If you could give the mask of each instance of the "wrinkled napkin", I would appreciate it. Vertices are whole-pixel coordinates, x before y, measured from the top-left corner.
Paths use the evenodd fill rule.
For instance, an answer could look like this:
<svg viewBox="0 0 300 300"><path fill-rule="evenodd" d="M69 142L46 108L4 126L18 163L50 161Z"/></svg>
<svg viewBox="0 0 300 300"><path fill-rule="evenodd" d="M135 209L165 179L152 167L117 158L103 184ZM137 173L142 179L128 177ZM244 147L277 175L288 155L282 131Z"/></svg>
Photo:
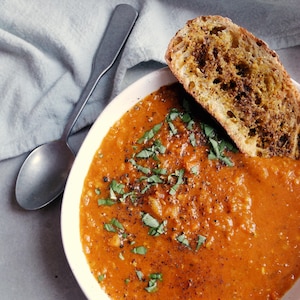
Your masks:
<svg viewBox="0 0 300 300"><path fill-rule="evenodd" d="M283 1L273 0L209 0L146 0L119 1L115 0L29 0L0 0L0 108L0 160L16 156L28 151L45 142L57 139L61 136L65 124L89 77L93 57L114 7L121 3L131 4L139 11L139 17L120 57L118 67L111 71L102 79L75 126L74 131L93 123L105 105L128 84L127 74L137 66L150 70L149 66L161 67L164 63L164 54L170 39L188 20L200 15L217 14L229 17L236 23L246 28L268 43L271 48L276 49L291 47L300 44L300 9L299 0L287 0Z"/></svg>

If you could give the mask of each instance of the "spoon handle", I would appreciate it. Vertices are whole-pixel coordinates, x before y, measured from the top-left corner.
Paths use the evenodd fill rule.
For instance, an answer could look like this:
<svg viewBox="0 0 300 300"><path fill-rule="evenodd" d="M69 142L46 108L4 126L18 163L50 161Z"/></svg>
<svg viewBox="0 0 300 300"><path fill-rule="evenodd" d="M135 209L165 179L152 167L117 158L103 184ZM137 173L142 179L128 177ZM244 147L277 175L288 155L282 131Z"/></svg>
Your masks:
<svg viewBox="0 0 300 300"><path fill-rule="evenodd" d="M94 57L91 74L87 84L84 89L64 129L61 139L67 141L69 135L72 129L83 109L93 92L102 76L109 70L116 60L130 33L138 16L137 11L132 6L125 4L121 4L116 6L115 10L114 10L102 39Z"/></svg>

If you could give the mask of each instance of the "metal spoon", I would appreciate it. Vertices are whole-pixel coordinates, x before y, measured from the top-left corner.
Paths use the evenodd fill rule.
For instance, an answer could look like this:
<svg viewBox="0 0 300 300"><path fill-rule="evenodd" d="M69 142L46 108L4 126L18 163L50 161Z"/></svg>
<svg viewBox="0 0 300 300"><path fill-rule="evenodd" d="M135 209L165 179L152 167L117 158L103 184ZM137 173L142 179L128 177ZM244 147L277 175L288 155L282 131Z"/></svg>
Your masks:
<svg viewBox="0 0 300 300"><path fill-rule="evenodd" d="M120 4L115 8L93 61L92 71L89 80L80 97L73 111L60 139L40 146L33 150L24 162L19 172L16 183L15 191L16 199L20 206L28 210L35 210L43 207L58 197L63 192L68 175L73 163L75 156L69 146L67 141L70 133L81 112L94 90L99 80L111 67L116 60L133 27L138 15L137 11L129 5L125 4Z"/></svg>

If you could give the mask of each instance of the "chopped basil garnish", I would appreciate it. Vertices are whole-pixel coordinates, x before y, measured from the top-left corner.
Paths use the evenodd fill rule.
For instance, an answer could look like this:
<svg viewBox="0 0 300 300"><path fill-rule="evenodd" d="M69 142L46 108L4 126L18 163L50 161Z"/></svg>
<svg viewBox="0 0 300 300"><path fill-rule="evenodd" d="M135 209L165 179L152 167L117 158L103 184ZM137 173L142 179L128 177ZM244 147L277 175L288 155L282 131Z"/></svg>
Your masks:
<svg viewBox="0 0 300 300"><path fill-rule="evenodd" d="M110 222L111 223L105 223L104 225L104 229L110 232L115 232L120 231L124 232L124 228L122 224L115 218L112 218Z"/></svg>
<svg viewBox="0 0 300 300"><path fill-rule="evenodd" d="M136 154L136 157L139 158L146 158L146 159L154 156L155 154L155 152L150 148L146 149L144 149L140 152Z"/></svg>
<svg viewBox="0 0 300 300"><path fill-rule="evenodd" d="M181 118L183 122L188 124L191 120L191 117L189 113L185 113L181 115Z"/></svg>
<svg viewBox="0 0 300 300"><path fill-rule="evenodd" d="M119 202L125 202L128 197L132 202L133 204L136 201L137 197L137 195L135 191L130 191L132 192L124 193L122 196L119 200L121 201Z"/></svg>
<svg viewBox="0 0 300 300"><path fill-rule="evenodd" d="M187 129L191 131L192 129L193 131L193 127L195 123L192 119L188 122L187 127Z"/></svg>
<svg viewBox="0 0 300 300"><path fill-rule="evenodd" d="M154 169L153 168L152 172L157 175L166 175L167 173L167 169L163 168L162 169L158 168Z"/></svg>
<svg viewBox="0 0 300 300"><path fill-rule="evenodd" d="M149 147L144 149L138 153L137 153L135 157L137 158L141 158L145 159L152 158L156 160L158 160L157 155L160 154L164 154L166 149L159 140L155 140L152 146Z"/></svg>
<svg viewBox="0 0 300 300"><path fill-rule="evenodd" d="M143 275L142 271L138 270L135 270L137 276L140 282L141 281L142 281L144 277L144 273Z"/></svg>
<svg viewBox="0 0 300 300"><path fill-rule="evenodd" d="M172 176L173 176L177 177L177 181L175 185L172 186L169 192L170 195L174 195L178 189L181 184L183 184L184 180L183 181L184 169L179 169L181 170L175 170L175 173L174 173L170 175L169 176L168 181L170 181Z"/></svg>
<svg viewBox="0 0 300 300"><path fill-rule="evenodd" d="M176 135L177 134L177 130L175 126L172 122L168 122L169 128L170 128L170 132L172 135Z"/></svg>
<svg viewBox="0 0 300 300"><path fill-rule="evenodd" d="M116 231L115 227L111 224L109 223L105 223L104 225L104 229L109 232L116 232Z"/></svg>
<svg viewBox="0 0 300 300"><path fill-rule="evenodd" d="M208 140L210 147L210 151L208 157L210 159L217 159L221 161L227 165L228 166L232 166L234 165L232 161L229 157L224 154L224 151L227 149L233 152L237 152L237 148L231 143L228 141L218 139L218 137L216 133L214 128L208 124L202 123L201 126L204 133Z"/></svg>
<svg viewBox="0 0 300 300"><path fill-rule="evenodd" d="M111 199L98 199L98 205L101 206L111 206L115 204L117 202Z"/></svg>
<svg viewBox="0 0 300 300"><path fill-rule="evenodd" d="M151 169L147 167L142 166L136 163L137 162L133 159L129 159L129 161L133 166L137 168L138 171L140 171L145 174L149 174L151 173Z"/></svg>
<svg viewBox="0 0 300 300"><path fill-rule="evenodd" d="M115 218L113 218L110 223L117 228L121 230L124 230L124 228L122 224Z"/></svg>
<svg viewBox="0 0 300 300"><path fill-rule="evenodd" d="M160 222L148 213L142 213L142 220L144 224L150 228L148 233L152 236L158 236L164 233L165 233L166 229L167 222L165 219L163 222L159 223Z"/></svg>
<svg viewBox="0 0 300 300"><path fill-rule="evenodd" d="M141 194L145 194L153 185L157 185L154 183L150 184L148 184L141 190Z"/></svg>
<svg viewBox="0 0 300 300"><path fill-rule="evenodd" d="M157 281L162 281L162 274L160 273L153 273L149 275L149 280L148 285L145 289L147 292L152 293L156 291L157 291Z"/></svg>
<svg viewBox="0 0 300 300"><path fill-rule="evenodd" d="M158 123L160 124L157 124L152 128L144 133L144 134L140 139L139 138L137 142L140 144L148 142L149 140L153 138L158 131L159 131L162 126L162 123Z"/></svg>
<svg viewBox="0 0 300 300"><path fill-rule="evenodd" d="M163 183L162 179L157 175L151 175L153 176L145 177L144 176L140 178L140 181L146 181L148 183L152 184L159 183Z"/></svg>
<svg viewBox="0 0 300 300"><path fill-rule="evenodd" d="M192 132L189 136L189 140L190 142L193 147L196 147L197 143L196 141L195 134Z"/></svg>
<svg viewBox="0 0 300 300"><path fill-rule="evenodd" d="M206 240L206 237L202 236L203 235L198 235L197 245L196 247L196 251L198 251L202 245L203 245Z"/></svg>
<svg viewBox="0 0 300 300"><path fill-rule="evenodd" d="M117 182L116 180L112 180L111 184L110 185L110 197L111 199L115 199L116 200L117 198L116 193L122 195L125 193L124 190L125 185Z"/></svg>
<svg viewBox="0 0 300 300"><path fill-rule="evenodd" d="M160 223L158 227L154 228L150 228L149 231L149 235L154 236L158 236L165 233L166 231L167 220L165 220L161 223Z"/></svg>
<svg viewBox="0 0 300 300"><path fill-rule="evenodd" d="M163 278L161 273L152 273L149 275L150 279L153 279L162 281Z"/></svg>
<svg viewBox="0 0 300 300"><path fill-rule="evenodd" d="M132 253L141 255L145 255L147 252L147 248L143 246L139 246L134 248L131 250Z"/></svg>
<svg viewBox="0 0 300 300"><path fill-rule="evenodd" d="M172 108L168 114L166 118L167 123L169 127L171 135L175 135L177 134L177 130L175 126L172 122L173 121L180 115L180 113L176 108Z"/></svg>
<svg viewBox="0 0 300 300"><path fill-rule="evenodd" d="M118 194L121 195L120 199L121 198L122 199L122 195L126 194L125 193L124 191L125 185L117 182L116 180L112 180L112 181L110 184L110 191L109 189L110 194L109 198L103 199L98 199L98 205L101 206L111 206L115 204L118 199Z"/></svg>
<svg viewBox="0 0 300 300"><path fill-rule="evenodd" d="M100 274L98 277L98 282L102 282L106 277L106 274Z"/></svg>
<svg viewBox="0 0 300 300"><path fill-rule="evenodd" d="M177 108L172 108L168 114L166 118L167 122L170 122L175 120L180 114L180 113Z"/></svg>
<svg viewBox="0 0 300 300"><path fill-rule="evenodd" d="M176 108L172 108L166 117L166 121L169 127L171 135L175 135L179 132L173 123L174 120L179 117L183 123L185 123L188 130L192 130L194 123L190 114L189 110L185 111L186 112L181 112L177 109ZM183 101L187 103L184 103L183 105L185 109L188 109L188 105L187 101Z"/></svg>
<svg viewBox="0 0 300 300"><path fill-rule="evenodd" d="M159 225L159 221L157 220L148 213L142 213L142 220L145 225L153 228L157 228Z"/></svg>
<svg viewBox="0 0 300 300"><path fill-rule="evenodd" d="M190 172L195 175L199 175L199 169L200 169L199 165L194 165L196 166L191 167Z"/></svg>
<svg viewBox="0 0 300 300"><path fill-rule="evenodd" d="M176 240L180 243L188 248L190 248L190 245L188 240L185 234L183 232L182 234L176 237Z"/></svg>
<svg viewBox="0 0 300 300"><path fill-rule="evenodd" d="M190 249L191 249L190 243L189 242L185 234L183 233L176 237L176 239L177 241L186 247ZM196 246L195 251L197 252L200 248L205 242L206 241L206 237L201 235L198 235L196 243Z"/></svg>

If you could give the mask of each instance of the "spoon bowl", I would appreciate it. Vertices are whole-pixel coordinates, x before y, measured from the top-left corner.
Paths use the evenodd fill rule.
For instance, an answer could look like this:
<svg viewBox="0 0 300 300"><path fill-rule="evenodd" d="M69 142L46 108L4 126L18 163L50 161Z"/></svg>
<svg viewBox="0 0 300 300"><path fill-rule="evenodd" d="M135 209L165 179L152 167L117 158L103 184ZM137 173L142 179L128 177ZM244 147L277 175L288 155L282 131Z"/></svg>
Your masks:
<svg viewBox="0 0 300 300"><path fill-rule="evenodd" d="M61 140L57 140L40 146L33 150L26 160L26 164L21 167L16 186L16 200L23 200L20 204L24 208L28 210L33 210L41 208L56 198L63 191L70 170L76 157L65 141ZM46 202L40 200L42 199L47 199ZM23 187L28 187L27 189Z"/></svg>

